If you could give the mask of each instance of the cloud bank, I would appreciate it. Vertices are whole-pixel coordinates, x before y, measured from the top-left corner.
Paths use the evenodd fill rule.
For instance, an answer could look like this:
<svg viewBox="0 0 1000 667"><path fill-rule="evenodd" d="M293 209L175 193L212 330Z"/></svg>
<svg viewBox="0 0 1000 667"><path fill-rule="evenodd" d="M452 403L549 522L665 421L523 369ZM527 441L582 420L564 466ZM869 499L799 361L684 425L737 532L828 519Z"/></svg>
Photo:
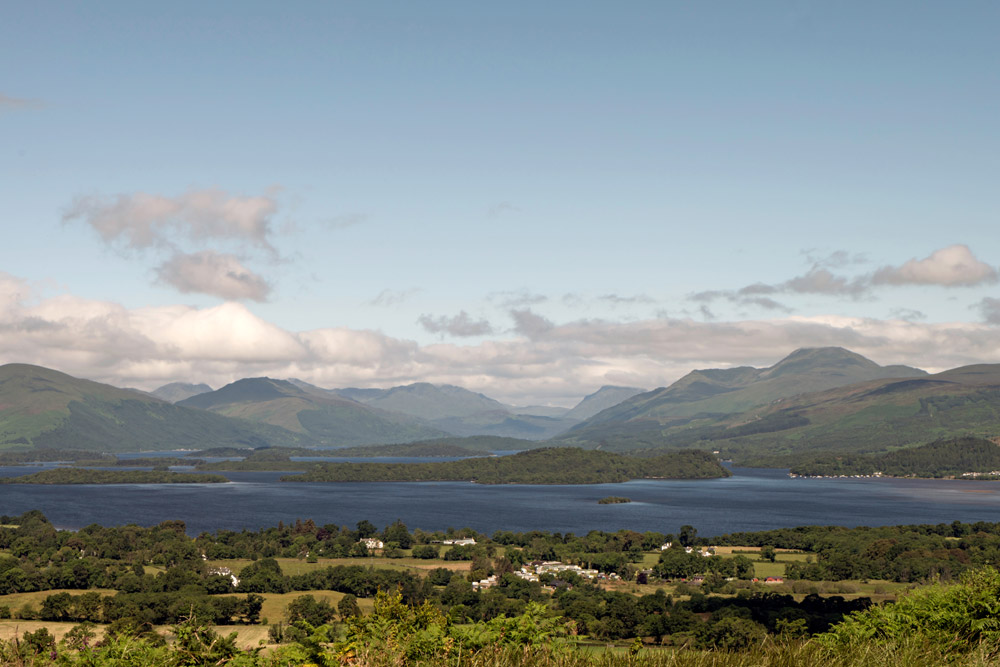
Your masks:
<svg viewBox="0 0 1000 667"><path fill-rule="evenodd" d="M494 329L486 319L475 320L464 310L457 315L452 317L440 316L436 318L426 314L420 316L417 321L427 332L438 334L446 334L457 337L470 337L481 336L493 333Z"/></svg>
<svg viewBox="0 0 1000 667"><path fill-rule="evenodd" d="M699 292L689 296L694 302L707 303L721 299L737 304L790 312L788 308L770 297L776 295L810 294L857 299L870 297L875 289L882 286L924 285L949 288L970 287L992 284L998 282L998 274L995 268L977 259L967 245L955 244L935 251L924 259L912 259L899 266L885 266L873 272L854 277L837 274L830 270L861 263L861 258L849 256L845 251L838 251L825 258L810 258L814 265L804 274L776 284L756 283L734 290L716 290Z"/></svg>
<svg viewBox="0 0 1000 667"><path fill-rule="evenodd" d="M333 327L307 331L287 331L259 317L235 301L208 308L181 306L129 309L114 303L82 299L69 294L41 299L24 280L0 273L0 362L32 363L111 384L151 389L171 381L203 381L217 387L247 376L296 377L324 387L363 386L385 387L420 381L460 385L509 402L571 404L604 384L653 387L666 385L693 369L741 365L768 366L800 347L843 346L883 364L908 364L935 371L967 364L1000 361L1000 337L995 327L979 323L931 324L900 319L888 320L827 316L708 322L669 318L624 323L586 319L559 325L527 309L510 312L516 328L509 338L483 341L472 345L445 343L425 345L373 331ZM985 315L996 317L1000 307L992 300L982 305Z"/></svg>

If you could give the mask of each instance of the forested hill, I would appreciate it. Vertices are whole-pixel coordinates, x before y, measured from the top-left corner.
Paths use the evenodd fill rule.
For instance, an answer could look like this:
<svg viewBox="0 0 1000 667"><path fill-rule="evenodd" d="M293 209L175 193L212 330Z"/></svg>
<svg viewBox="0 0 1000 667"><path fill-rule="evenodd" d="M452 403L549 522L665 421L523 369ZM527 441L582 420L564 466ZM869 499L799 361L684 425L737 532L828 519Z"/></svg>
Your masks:
<svg viewBox="0 0 1000 667"><path fill-rule="evenodd" d="M230 480L220 475L211 475L195 473L184 473L168 471L114 470L104 470L81 468L55 468L24 476L0 479L1 484L125 484L210 483L228 483Z"/></svg>
<svg viewBox="0 0 1000 667"><path fill-rule="evenodd" d="M70 376L50 369L24 364L0 365L0 449L72 449L96 452L145 451L214 446L312 445L312 438L267 424L258 424L174 405L148 395Z"/></svg>
<svg viewBox="0 0 1000 667"><path fill-rule="evenodd" d="M1000 470L1000 446L990 440L973 437L963 437L934 442L923 446L895 451L879 455L866 455L846 453L825 455L791 468L793 474L805 476L844 476L881 474L885 476L908 477L959 477L966 473L988 473Z"/></svg>
<svg viewBox="0 0 1000 667"><path fill-rule="evenodd" d="M408 443L384 445L368 445L335 449L323 452L323 454L333 456L353 456L376 457L409 456L432 457L471 456L503 451L515 451L539 448L539 443L525 439L478 435L478 436L439 438Z"/></svg>
<svg viewBox="0 0 1000 667"><path fill-rule="evenodd" d="M641 458L599 451L588 451L575 448L544 448L502 457L475 458L456 461L412 464L376 463L318 463L304 474L282 477L283 481L318 482L428 481L469 481L484 484L580 484L615 483L644 478L694 479L728 477L731 473L720 465L714 456L705 452L685 450L650 458Z"/></svg>

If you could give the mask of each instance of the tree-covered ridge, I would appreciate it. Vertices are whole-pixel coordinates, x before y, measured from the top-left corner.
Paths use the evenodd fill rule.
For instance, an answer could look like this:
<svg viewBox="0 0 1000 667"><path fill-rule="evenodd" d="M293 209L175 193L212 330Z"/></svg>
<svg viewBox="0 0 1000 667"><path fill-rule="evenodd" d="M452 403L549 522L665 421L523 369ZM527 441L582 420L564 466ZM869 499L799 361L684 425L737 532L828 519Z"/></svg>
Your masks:
<svg viewBox="0 0 1000 667"><path fill-rule="evenodd" d="M953 579L969 569L995 564L1000 548L1000 524L987 522L968 524L956 521L949 524L844 528L833 526L806 526L748 533L742 532L713 538L713 543L720 545L742 545L801 550L813 554L813 562L790 563L786 569L787 576L796 579L841 581L847 579L910 582Z"/></svg>
<svg viewBox="0 0 1000 667"><path fill-rule="evenodd" d="M381 463L317 463L304 474L284 477L282 481L313 482L431 481L468 481L484 484L582 484L615 483L647 478L690 479L725 477L731 475L710 453L698 451L681 451L649 458L641 458L599 451L570 448L547 448L517 453L511 456L474 458L457 461L407 464Z"/></svg>
<svg viewBox="0 0 1000 667"><path fill-rule="evenodd" d="M9 484L151 484L178 483L226 483L228 479L220 475L211 475L196 473L183 473L167 471L111 470L100 470L85 468L60 467L23 476L0 479L0 483Z"/></svg>
<svg viewBox="0 0 1000 667"><path fill-rule="evenodd" d="M18 465L39 462L58 462L63 461L74 462L86 460L100 460L102 464L112 463L116 460L114 455L97 453L93 451L70 449L31 449L33 450L8 451L0 452L0 465Z"/></svg>
<svg viewBox="0 0 1000 667"><path fill-rule="evenodd" d="M899 477L959 477L967 473L989 473L1000 470L1000 446L990 440L969 436L938 441L923 446L899 450L879 455L867 455L846 453L825 455L792 467L791 472L797 475L808 476L881 475Z"/></svg>
<svg viewBox="0 0 1000 667"><path fill-rule="evenodd" d="M163 457L118 458L113 464L117 467L149 467L158 468L168 466L193 466L205 462L201 459L182 457ZM92 465L103 465L95 461ZM86 462L86 465L91 465L91 462ZM79 461L77 464L82 465Z"/></svg>
<svg viewBox="0 0 1000 667"><path fill-rule="evenodd" d="M0 365L0 448L77 449L99 452L117 451L162 450L211 444L228 445L301 444L312 439L273 426L226 418L200 410L186 409L137 392L72 377L54 370L23 364Z"/></svg>
<svg viewBox="0 0 1000 667"><path fill-rule="evenodd" d="M683 414L669 414L646 410L641 403L661 395L661 390L634 398L603 417L560 436L558 441L611 451L633 451L646 449L701 448L713 450L738 464L765 467L788 467L829 452L862 454L879 453L926 444L941 439L967 436L992 437L998 435L996 424L1000 422L1000 364L958 368L931 376L878 379L850 383L821 391L807 390L774 397L744 412L723 405ZM739 378L740 368L725 371L697 372L668 389L662 397L680 391L702 395L710 381ZM727 400L741 391L723 391L712 398ZM633 412L623 411L628 404L636 408Z"/></svg>
<svg viewBox="0 0 1000 667"><path fill-rule="evenodd" d="M484 435L475 436L438 438L403 444L383 445L369 445L336 449L334 456L364 456L368 457L385 456L467 456L499 451L517 451L538 448L538 442L516 438Z"/></svg>
<svg viewBox="0 0 1000 667"><path fill-rule="evenodd" d="M336 450L332 455L348 457L459 457L482 456L485 452L456 445L431 441L407 444L364 446L345 448Z"/></svg>
<svg viewBox="0 0 1000 667"><path fill-rule="evenodd" d="M215 447L211 448L193 451L184 456L194 458L215 457L243 457L248 456L255 451L253 448L245 447Z"/></svg>

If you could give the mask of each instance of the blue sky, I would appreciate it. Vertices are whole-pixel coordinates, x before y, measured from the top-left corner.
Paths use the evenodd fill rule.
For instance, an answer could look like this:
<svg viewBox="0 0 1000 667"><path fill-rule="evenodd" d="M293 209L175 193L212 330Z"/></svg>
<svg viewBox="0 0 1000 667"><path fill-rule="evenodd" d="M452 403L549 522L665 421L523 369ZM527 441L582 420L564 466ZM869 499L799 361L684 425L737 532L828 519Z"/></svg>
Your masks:
<svg viewBox="0 0 1000 667"><path fill-rule="evenodd" d="M997 4L984 2L535 3L383 2L217 3L35 2L8 7L0 32L0 186L4 242L0 259L0 362L34 362L85 377L149 389L174 379L219 385L249 375L297 377L325 386L388 386L421 380L462 385L514 403L571 403L604 384L662 386L694 367L772 364L797 346L843 345L882 363L906 363L933 370L1000 359L998 194L1000 78Z"/></svg>

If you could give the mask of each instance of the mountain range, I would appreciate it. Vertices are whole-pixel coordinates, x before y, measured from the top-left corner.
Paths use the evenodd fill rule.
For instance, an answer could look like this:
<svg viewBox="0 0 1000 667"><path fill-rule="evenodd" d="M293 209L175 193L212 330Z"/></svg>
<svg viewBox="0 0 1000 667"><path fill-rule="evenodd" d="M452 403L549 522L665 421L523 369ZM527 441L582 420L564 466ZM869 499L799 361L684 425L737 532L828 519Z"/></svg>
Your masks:
<svg viewBox="0 0 1000 667"><path fill-rule="evenodd" d="M769 368L696 369L670 385L647 392L632 388L604 387L581 400L575 408L514 407L460 387L419 383L386 389L324 389L296 379L246 378L212 391L205 385L168 385L148 394L74 378L54 370L20 364L0 366L0 448L54 447L112 451L167 449L218 446L298 446L325 447L438 440L455 436L521 437L525 449L540 446L578 446L616 451L659 450L692 447L716 451L739 462L779 464L796 457L828 451L876 452L925 443L949 435L997 436L1000 419L1000 365L969 366L931 375L909 366L881 366L841 347L797 350ZM155 396L174 397L190 393L175 404Z"/></svg>
<svg viewBox="0 0 1000 667"><path fill-rule="evenodd" d="M181 407L142 393L73 377L54 370L23 364L0 365L0 448L50 448L101 451L147 451L205 447L207 443L217 446L257 447L271 445L302 446L308 440L292 432L265 424L228 418L208 412Z"/></svg>
<svg viewBox="0 0 1000 667"><path fill-rule="evenodd" d="M301 382L295 383L267 378L248 378L229 384L217 390L196 395L179 402L177 406L199 409L220 415L264 423L310 437L316 445L326 446L398 443L440 437L448 434L405 414L378 409Z"/></svg>

